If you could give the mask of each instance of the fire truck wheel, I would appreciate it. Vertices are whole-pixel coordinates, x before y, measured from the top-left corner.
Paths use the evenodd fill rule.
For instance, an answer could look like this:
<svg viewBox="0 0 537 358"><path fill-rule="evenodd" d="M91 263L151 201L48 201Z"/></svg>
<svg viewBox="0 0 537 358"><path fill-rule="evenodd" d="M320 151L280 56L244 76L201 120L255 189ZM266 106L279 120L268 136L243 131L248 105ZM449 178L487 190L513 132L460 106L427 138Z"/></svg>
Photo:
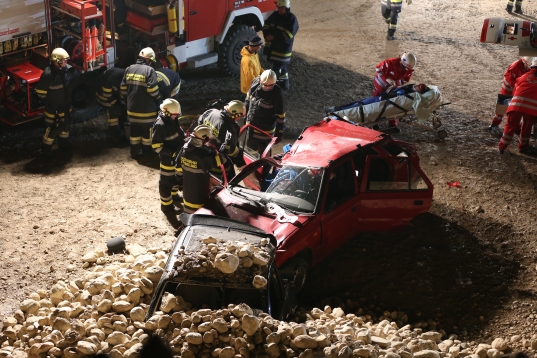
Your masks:
<svg viewBox="0 0 537 358"><path fill-rule="evenodd" d="M252 27L242 24L234 24L229 30L223 42L219 47L218 64L221 70L222 70L229 75L234 76L238 76L240 73L240 69L241 57L240 52L243 47L247 45L250 38L256 35L255 31Z"/></svg>

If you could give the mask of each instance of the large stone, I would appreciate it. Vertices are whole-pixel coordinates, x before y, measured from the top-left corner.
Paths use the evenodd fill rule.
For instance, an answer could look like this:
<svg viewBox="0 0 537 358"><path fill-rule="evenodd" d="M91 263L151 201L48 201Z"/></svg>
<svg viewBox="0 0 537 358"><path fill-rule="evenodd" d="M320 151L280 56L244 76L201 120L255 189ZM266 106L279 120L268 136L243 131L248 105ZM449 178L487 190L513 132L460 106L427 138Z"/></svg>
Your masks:
<svg viewBox="0 0 537 358"><path fill-rule="evenodd" d="M177 304L177 300L175 296L171 293L167 292L163 295L161 302L160 309L163 312L168 313L172 311L176 306Z"/></svg>
<svg viewBox="0 0 537 358"><path fill-rule="evenodd" d="M85 262L91 263L95 263L100 256L99 255L96 251L86 253L82 258L82 261Z"/></svg>
<svg viewBox="0 0 537 358"><path fill-rule="evenodd" d="M130 318L134 321L140 322L144 322L146 313L145 313L144 309L138 306L131 309L130 314Z"/></svg>
<svg viewBox="0 0 537 358"><path fill-rule="evenodd" d="M130 311L132 308L133 310L134 304L132 303L127 301L119 300L121 301L117 301L112 304L112 310L115 312L120 313Z"/></svg>
<svg viewBox="0 0 537 358"><path fill-rule="evenodd" d="M265 287L267 284L267 280L265 277L258 275L257 274L254 278L252 283L254 287L259 289Z"/></svg>
<svg viewBox="0 0 537 358"><path fill-rule="evenodd" d="M123 355L123 358L138 358L141 351L143 347L142 343L136 343L130 348L125 351Z"/></svg>
<svg viewBox="0 0 537 358"><path fill-rule="evenodd" d="M497 349L493 348L492 348L488 350L487 353L488 358L498 358L502 356L502 352Z"/></svg>
<svg viewBox="0 0 537 358"><path fill-rule="evenodd" d="M246 314L252 315L253 314L253 310L246 304L242 303L237 305L232 309L232 311L235 316L240 318L241 317Z"/></svg>
<svg viewBox="0 0 537 358"><path fill-rule="evenodd" d="M358 348L353 351L353 356L358 357L365 358L369 358L370 352L370 350L366 348Z"/></svg>
<svg viewBox="0 0 537 358"><path fill-rule="evenodd" d="M200 333L190 332L186 334L185 339L188 343L196 345L199 345L203 343L203 337Z"/></svg>
<svg viewBox="0 0 537 358"><path fill-rule="evenodd" d="M153 282L158 282L160 279L164 271L162 267L156 266L150 266L144 270L144 276L151 280Z"/></svg>
<svg viewBox="0 0 537 358"><path fill-rule="evenodd" d="M258 265L263 266L267 265L271 258L269 254L263 251L257 251L259 252L255 252L252 259L254 264Z"/></svg>
<svg viewBox="0 0 537 358"><path fill-rule="evenodd" d="M508 349L508 342L502 338L497 338L492 342L491 347L500 351L504 351Z"/></svg>
<svg viewBox="0 0 537 358"><path fill-rule="evenodd" d="M432 332L426 332L421 335L421 339L427 340L431 340L437 343L439 343L441 340L442 334L438 332L430 331Z"/></svg>
<svg viewBox="0 0 537 358"><path fill-rule="evenodd" d="M239 263L240 262L238 257L232 254L228 253L217 254L216 256L214 264L215 268L216 268L222 272L228 274L235 272L238 267Z"/></svg>
<svg viewBox="0 0 537 358"><path fill-rule="evenodd" d="M252 336L255 334L259 327L260 323L258 318L249 314L244 314L242 317L242 328L244 331L248 336Z"/></svg>
<svg viewBox="0 0 537 358"><path fill-rule="evenodd" d="M37 301L36 301L32 299L25 299L20 305L20 309L27 315L31 314L32 315L36 315L40 307Z"/></svg>
<svg viewBox="0 0 537 358"><path fill-rule="evenodd" d="M231 347L226 347L222 349L221 349L218 355L219 358L233 358L235 355L235 349Z"/></svg>
<svg viewBox="0 0 537 358"><path fill-rule="evenodd" d="M380 348L385 349L389 348L391 346L391 342L383 338L375 336L372 336L371 339L372 344L375 344L379 346Z"/></svg>
<svg viewBox="0 0 537 358"><path fill-rule="evenodd" d="M438 352L431 350L422 350L424 351L415 352L414 354L414 358L440 358L440 354Z"/></svg>
<svg viewBox="0 0 537 358"><path fill-rule="evenodd" d="M109 334L106 340L110 345L115 346L120 344L124 344L129 340L128 336L123 333L119 332L111 332L113 333Z"/></svg>
<svg viewBox="0 0 537 358"><path fill-rule="evenodd" d="M98 349L96 345L92 343L84 341L78 341L76 347L78 351L86 355L93 355L97 353Z"/></svg>
<svg viewBox="0 0 537 358"><path fill-rule="evenodd" d="M296 347L303 349L313 349L317 348L317 341L312 337L308 335L299 335L293 339L293 342Z"/></svg>
<svg viewBox="0 0 537 358"><path fill-rule="evenodd" d="M125 245L127 250L132 256L137 257L139 256L147 253L147 249L142 246L138 244L134 243L134 244Z"/></svg>

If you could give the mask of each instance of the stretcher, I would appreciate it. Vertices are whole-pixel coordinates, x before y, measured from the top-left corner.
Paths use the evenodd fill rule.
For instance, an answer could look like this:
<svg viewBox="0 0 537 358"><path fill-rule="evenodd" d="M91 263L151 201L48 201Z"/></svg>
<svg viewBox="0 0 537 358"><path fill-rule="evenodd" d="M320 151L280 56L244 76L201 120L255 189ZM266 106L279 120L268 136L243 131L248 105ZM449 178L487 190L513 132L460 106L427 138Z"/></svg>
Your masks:
<svg viewBox="0 0 537 358"><path fill-rule="evenodd" d="M438 139L443 139L447 137L447 131L441 128L443 124L438 117L438 111L441 106L446 105L451 103L442 103L442 97L439 90L436 86L429 86L429 90L424 93L409 93L373 103L367 104L368 100L359 101L346 105L336 107L332 107L333 111L328 112L357 125L372 128L378 130L388 130L388 120L398 119L400 123L406 124L433 132L436 132Z"/></svg>

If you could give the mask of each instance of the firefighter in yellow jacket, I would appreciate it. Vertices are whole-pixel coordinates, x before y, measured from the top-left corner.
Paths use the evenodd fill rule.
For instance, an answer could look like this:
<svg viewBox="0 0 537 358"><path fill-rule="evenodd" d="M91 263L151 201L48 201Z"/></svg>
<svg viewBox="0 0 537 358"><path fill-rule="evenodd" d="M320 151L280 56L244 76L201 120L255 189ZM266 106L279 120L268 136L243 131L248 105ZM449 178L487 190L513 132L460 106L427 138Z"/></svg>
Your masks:
<svg viewBox="0 0 537 358"><path fill-rule="evenodd" d="M264 71L260 64L258 52L263 44L263 40L258 36L254 36L249 40L249 44L242 49L241 52L242 59L241 60L241 72L240 74L241 90L242 93L247 94L251 86L253 80L257 77Z"/></svg>

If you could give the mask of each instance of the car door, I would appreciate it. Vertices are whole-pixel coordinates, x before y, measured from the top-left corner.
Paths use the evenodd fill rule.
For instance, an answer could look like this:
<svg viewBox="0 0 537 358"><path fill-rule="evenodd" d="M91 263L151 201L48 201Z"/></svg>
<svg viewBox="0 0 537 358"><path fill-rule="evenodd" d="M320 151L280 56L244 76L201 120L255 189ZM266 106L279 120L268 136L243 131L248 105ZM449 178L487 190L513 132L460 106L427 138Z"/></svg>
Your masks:
<svg viewBox="0 0 537 358"><path fill-rule="evenodd" d="M418 214L428 211L432 202L433 186L427 177L421 170L417 162L417 157L395 156L377 156L367 156L365 168L360 185L360 208L359 227L360 231L387 231L403 227Z"/></svg>
<svg viewBox="0 0 537 358"><path fill-rule="evenodd" d="M325 178L323 193L323 202L320 213L321 217L321 238L323 250L320 254L319 260L328 255L357 234L357 220L359 213L359 200L356 176L354 167L352 161L349 159L330 169Z"/></svg>

